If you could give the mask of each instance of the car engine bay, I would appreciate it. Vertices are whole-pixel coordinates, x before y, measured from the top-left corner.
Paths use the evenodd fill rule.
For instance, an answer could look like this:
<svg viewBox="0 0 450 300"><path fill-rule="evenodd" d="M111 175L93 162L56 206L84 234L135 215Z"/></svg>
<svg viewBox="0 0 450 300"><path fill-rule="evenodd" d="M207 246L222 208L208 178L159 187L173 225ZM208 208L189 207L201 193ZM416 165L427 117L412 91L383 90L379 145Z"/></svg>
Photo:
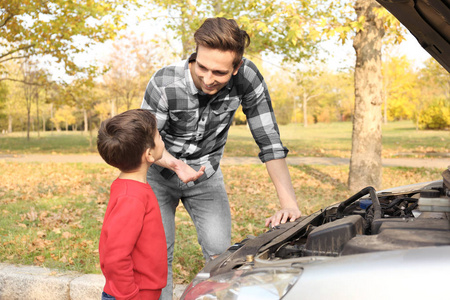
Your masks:
<svg viewBox="0 0 450 300"><path fill-rule="evenodd" d="M376 192L374 188L368 186L344 201L293 222L279 225L257 237L250 237L232 246L223 254L206 265L199 276L203 274L208 277L235 270L263 267L273 267L301 265L342 256L375 252L450 245L450 170L446 169L443 173L443 180L400 187Z"/></svg>

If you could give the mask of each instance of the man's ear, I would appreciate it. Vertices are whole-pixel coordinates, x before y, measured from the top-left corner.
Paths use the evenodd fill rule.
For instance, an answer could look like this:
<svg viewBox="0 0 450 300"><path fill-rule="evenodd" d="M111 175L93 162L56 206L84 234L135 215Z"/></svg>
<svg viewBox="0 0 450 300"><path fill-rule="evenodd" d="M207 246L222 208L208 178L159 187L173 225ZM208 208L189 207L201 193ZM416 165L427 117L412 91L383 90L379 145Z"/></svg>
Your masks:
<svg viewBox="0 0 450 300"><path fill-rule="evenodd" d="M236 75L239 69L243 63L243 60L241 60L238 66L234 69L233 74L234 75Z"/></svg>

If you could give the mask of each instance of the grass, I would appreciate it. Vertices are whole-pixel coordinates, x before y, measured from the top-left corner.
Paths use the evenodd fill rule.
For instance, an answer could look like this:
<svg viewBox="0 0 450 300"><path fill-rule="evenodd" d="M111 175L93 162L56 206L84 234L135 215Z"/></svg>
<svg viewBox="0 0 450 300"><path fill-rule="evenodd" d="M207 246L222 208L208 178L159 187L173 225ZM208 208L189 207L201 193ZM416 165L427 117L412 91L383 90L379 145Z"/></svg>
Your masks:
<svg viewBox="0 0 450 300"><path fill-rule="evenodd" d="M0 262L38 265L87 273L100 273L98 262L98 241L111 183L117 176L117 170L105 164L61 163L23 163L0 161ZM257 235L265 231L264 220L276 211L279 206L275 191L263 165L222 166L229 197L233 221L232 234L233 243L240 241L248 235ZM301 165L289 167L298 201L303 214L308 214L330 204L344 200L350 196L347 186L348 166L316 166ZM351 123L336 123L332 124L313 124L306 128L298 124L280 126L282 140L289 149L292 156L326 156L349 157L351 149ZM438 156L449 157L449 131L416 131L411 122L398 122L383 126L383 157L409 156L420 157ZM38 137L34 132L28 142L24 133L0 135L0 155L17 154L84 154L95 153L95 133L93 139L87 134L76 132L45 132ZM184 208L179 205L176 220L177 227L174 266L174 282L187 283L203 267L203 260L193 224ZM383 175L384 188L440 179L442 170L419 168L392 168L384 168ZM259 151L246 126L232 126L224 156L257 156Z"/></svg>
<svg viewBox="0 0 450 300"><path fill-rule="evenodd" d="M280 126L280 131L283 143L290 149L289 156L340 157L350 157L351 147L352 124L348 122L326 124L324 123L312 124L305 128L300 124L292 124ZM383 140L383 157L450 157L450 132L442 130L416 131L413 123L409 121L389 123L382 126ZM82 132L41 132L38 138L36 133L32 132L30 141L27 141L25 133L17 133L5 135L0 135L0 154L37 154L41 153L46 154L59 153L66 154L70 153L87 154L96 153L95 146L95 135L93 132L92 144L90 144L90 135ZM257 156L259 151L247 126L231 126L229 136L225 149L225 156L231 157L236 156Z"/></svg>
<svg viewBox="0 0 450 300"><path fill-rule="evenodd" d="M337 157L343 157L350 158L351 151L352 124L347 122L326 124L324 123L312 124L305 128L300 124L292 124L280 126L280 132L283 143L290 150L289 156ZM409 121L403 121L401 122L389 123L382 126L383 144L383 150L382 154L383 158L398 157L450 157L450 132L445 130L427 131L416 131L414 125ZM230 128L229 137L225 150L225 156L256 156L259 150L252 138L250 130L245 126L235 126Z"/></svg>
<svg viewBox="0 0 450 300"><path fill-rule="evenodd" d="M97 153L96 146L96 134L93 133L92 142L90 144L91 137L89 133L79 132L70 132L40 132L39 137L36 132L31 132L29 142L26 137L26 133L22 132L0 135L0 154L82 154L88 154Z"/></svg>
<svg viewBox="0 0 450 300"><path fill-rule="evenodd" d="M98 261L98 241L109 192L109 186L118 174L115 169L105 164L67 163L17 163L0 161L0 261L6 263L30 264L88 273L100 273ZM222 166L232 213L232 238L234 243L240 241L248 235L257 235L265 231L264 220L277 210L278 202L274 188L267 175L263 165ZM300 165L289 166L300 208L304 214L308 214L330 204L344 200L350 196L346 184L348 173L348 166L316 166ZM203 260L200 248L196 240L195 228L184 208L179 205L176 220L177 229L174 268L174 282L179 283L188 283L203 266ZM384 168L383 181L389 183L389 187L423 181L441 179L441 170L418 168Z"/></svg>

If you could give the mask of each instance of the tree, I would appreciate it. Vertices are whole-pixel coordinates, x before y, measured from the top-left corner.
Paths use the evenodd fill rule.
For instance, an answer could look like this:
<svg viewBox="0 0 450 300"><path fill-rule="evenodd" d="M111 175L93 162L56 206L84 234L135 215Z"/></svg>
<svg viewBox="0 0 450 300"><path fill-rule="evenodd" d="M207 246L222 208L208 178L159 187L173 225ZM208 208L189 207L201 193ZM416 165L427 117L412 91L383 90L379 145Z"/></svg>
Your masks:
<svg viewBox="0 0 450 300"><path fill-rule="evenodd" d="M31 106L34 100L36 104L37 112L39 108L39 95L40 89L46 85L48 81L48 77L47 73L43 70L37 67L36 63L28 59L20 65L21 74L23 79L22 81L23 95L27 112L27 140L31 139L30 138L31 114ZM39 117L37 113L37 120Z"/></svg>
<svg viewBox="0 0 450 300"><path fill-rule="evenodd" d="M296 83L298 87L297 95L300 100L299 106L300 105L303 111L303 123L304 127L308 127L308 102L310 105L312 100L316 100L323 92L321 88L322 83L317 79L320 75L322 73L313 68L311 68L307 71L298 71L296 74Z"/></svg>
<svg viewBox="0 0 450 300"><path fill-rule="evenodd" d="M207 17L223 17L235 19L242 28L247 31L252 41L246 55L253 54L268 53L283 54L285 61L299 61L312 57L319 52L317 45L321 37L320 28L329 16L329 8L320 1L312 1L300 0L294 1L246 0L232 0L228 1L210 0L196 2L176 0L153 0L152 3L168 12L167 23L167 28L173 31L182 40L182 57L186 57L194 51L193 33L203 22Z"/></svg>
<svg viewBox="0 0 450 300"><path fill-rule="evenodd" d="M145 40L143 35L138 36L133 33L130 33L123 36L113 44L113 50L107 59L106 63L108 70L103 76L104 87L108 92L111 104L111 116L114 116L121 102L125 105L125 109L129 110L133 104L138 104L142 101L144 92L151 75L168 61L167 48L166 44L156 38L150 41Z"/></svg>
<svg viewBox="0 0 450 300"><path fill-rule="evenodd" d="M425 62L425 67L419 71L418 84L421 88L420 98L423 103L423 105L417 109L419 111L414 115L414 119L418 128L429 129L444 129L450 127L450 82L448 72L432 58L431 58Z"/></svg>
<svg viewBox="0 0 450 300"><path fill-rule="evenodd" d="M382 94L381 53L382 39L384 35L383 20L379 18L374 9L380 6L375 1L369 0L357 0L355 4L355 9L358 20L362 20L362 28L358 30L353 40L353 45L356 53L355 76L355 104L352 139L352 146L349 177L349 188L353 191L361 189L367 185L371 185L377 188L381 186L381 177L382 171L381 156L382 140L381 130L382 118L381 114Z"/></svg>
<svg viewBox="0 0 450 300"><path fill-rule="evenodd" d="M60 123L64 123L66 131L70 130L69 129L69 125L73 125L76 123L76 119L74 115L74 108L71 107L67 105L64 105L55 112L54 117L54 123L58 125L55 127L60 128Z"/></svg>
<svg viewBox="0 0 450 300"><path fill-rule="evenodd" d="M390 120L412 119L416 112L416 108L420 106L421 101L420 96L420 91L417 84L417 76L405 55L400 57L389 57L383 64L383 82L385 115L385 119Z"/></svg>
<svg viewBox="0 0 450 300"><path fill-rule="evenodd" d="M72 74L83 69L75 64L74 55L84 51L91 45L113 38L118 30L125 27L123 16L125 10L137 1L114 0L94 1L82 0L76 1L50 0L46 1L34 0L0 0L0 50L0 69L7 61L37 56L42 57L46 55L54 58L58 64L63 62L67 73ZM15 80L7 75L0 80L10 79ZM1 71L5 72L4 67Z"/></svg>
<svg viewBox="0 0 450 300"><path fill-rule="evenodd" d="M321 90L324 92L318 100L318 103L320 107L318 113L318 122L331 121L347 121L351 120L354 108L354 89L353 70L348 71L330 72L323 72L319 79L321 83Z"/></svg>
<svg viewBox="0 0 450 300"><path fill-rule="evenodd" d="M282 125L290 123L293 118L295 112L296 106L295 98L297 93L296 90L296 85L293 79L293 75L290 70L283 69L267 76L266 80L270 94L275 115L278 123Z"/></svg>

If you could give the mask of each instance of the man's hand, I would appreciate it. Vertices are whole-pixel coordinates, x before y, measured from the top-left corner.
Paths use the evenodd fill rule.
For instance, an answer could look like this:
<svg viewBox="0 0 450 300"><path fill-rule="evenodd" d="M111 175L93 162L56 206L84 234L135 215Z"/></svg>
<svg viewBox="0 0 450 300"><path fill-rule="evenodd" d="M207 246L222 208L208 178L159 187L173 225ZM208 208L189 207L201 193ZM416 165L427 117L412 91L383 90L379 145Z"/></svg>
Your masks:
<svg viewBox="0 0 450 300"><path fill-rule="evenodd" d="M265 225L266 227L270 225L271 223L272 227L277 226L277 225L286 223L289 219L290 222L294 221L301 216L301 211L297 208L289 208L285 209L282 209L278 211L271 217L266 219Z"/></svg>
<svg viewBox="0 0 450 300"><path fill-rule="evenodd" d="M170 164L170 168L174 171L182 182L187 183L191 181L195 181L196 180L204 174L205 166L203 166L197 171L182 161L179 160L178 162Z"/></svg>
<svg viewBox="0 0 450 300"><path fill-rule="evenodd" d="M165 148L162 158L155 163L158 165L167 168L175 172L179 178L182 182L186 183L197 180L199 178L204 174L205 166L201 166L201 168L197 171L191 167L181 160L174 158Z"/></svg>

